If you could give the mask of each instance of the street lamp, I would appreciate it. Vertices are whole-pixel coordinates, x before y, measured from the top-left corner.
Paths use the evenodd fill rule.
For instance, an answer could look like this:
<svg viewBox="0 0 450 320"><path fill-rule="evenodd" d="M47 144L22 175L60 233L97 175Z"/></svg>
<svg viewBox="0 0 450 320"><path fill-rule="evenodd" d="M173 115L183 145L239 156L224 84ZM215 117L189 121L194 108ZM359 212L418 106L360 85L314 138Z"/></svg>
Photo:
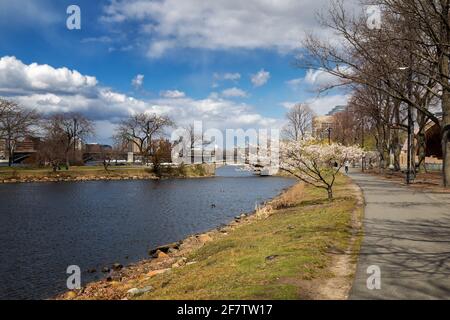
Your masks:
<svg viewBox="0 0 450 320"><path fill-rule="evenodd" d="M331 130L332 130L330 126L326 129L326 130L328 134L328 144L331 145Z"/></svg>

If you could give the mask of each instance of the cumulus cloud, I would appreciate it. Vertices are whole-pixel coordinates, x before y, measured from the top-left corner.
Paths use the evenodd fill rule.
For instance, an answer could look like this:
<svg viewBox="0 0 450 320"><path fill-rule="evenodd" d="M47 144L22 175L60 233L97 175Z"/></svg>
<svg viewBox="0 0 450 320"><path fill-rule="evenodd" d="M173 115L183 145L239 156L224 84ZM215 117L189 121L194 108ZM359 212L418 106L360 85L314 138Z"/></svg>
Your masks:
<svg viewBox="0 0 450 320"><path fill-rule="evenodd" d="M306 74L304 79L305 83L306 83L315 87L329 87L338 85L342 83L342 81L340 78L329 73L324 70L320 69L316 70L309 69ZM340 69L340 72L346 73L347 69L349 73L351 71L347 68L345 69Z"/></svg>
<svg viewBox="0 0 450 320"><path fill-rule="evenodd" d="M263 69L262 68L259 72L251 76L251 81L255 87L259 87L262 86L267 83L270 77L270 72L266 71Z"/></svg>
<svg viewBox="0 0 450 320"><path fill-rule="evenodd" d="M148 56L154 58L162 56L166 50L176 47L183 48L222 49L275 49L284 52L298 48L306 30L314 30L319 33L328 34L328 32L317 23L314 13L321 11L329 5L329 0L304 0L300 1L286 0L271 1L263 0L220 0L210 1L188 0L166 0L154 1L132 0L110 0L109 4L105 6L101 20L117 27L124 22L132 22L138 25L138 29L142 37L150 37ZM349 7L356 7L356 1L350 0L344 2Z"/></svg>
<svg viewBox="0 0 450 320"><path fill-rule="evenodd" d="M132 80L132 86L137 89L141 88L143 84L144 80L144 75L140 74L137 74Z"/></svg>
<svg viewBox="0 0 450 320"><path fill-rule="evenodd" d="M319 97L311 98L305 101L310 107L313 111L319 115L324 115L331 111L335 106L340 105L346 105L350 99L350 95L345 95L338 94L334 95L324 96Z"/></svg>
<svg viewBox="0 0 450 320"><path fill-rule="evenodd" d="M75 92L86 89L89 89L97 85L97 79L92 76L86 76L81 74L75 70L70 70L65 67L59 68L55 68L48 65L42 65L35 63L27 65L13 56L0 57L0 91L14 90L17 89L55 92Z"/></svg>
<svg viewBox="0 0 450 320"><path fill-rule="evenodd" d="M17 102L26 107L33 108L44 114L50 114L60 112L80 112L101 125L102 137L106 135L105 130L110 130L113 124L131 114L141 112L148 112L168 115L174 119L177 124L182 125L191 123L195 120L203 120L205 128L210 127L221 129L275 127L279 125L278 119L265 117L257 113L251 105L228 100L216 94L203 99L194 99L177 90L170 90L162 92L160 98L148 100L139 99L99 85L95 77L86 76L66 68L56 68L46 65L40 65L35 63L28 65L13 57L2 57L0 61L0 95Z"/></svg>
<svg viewBox="0 0 450 320"><path fill-rule="evenodd" d="M247 97L247 93L243 90L235 87L227 89L226 89L222 91L222 96L227 97Z"/></svg>
<svg viewBox="0 0 450 320"><path fill-rule="evenodd" d="M183 98L186 96L184 92L176 90L168 90L161 92L160 95L165 98L170 98L174 99Z"/></svg>

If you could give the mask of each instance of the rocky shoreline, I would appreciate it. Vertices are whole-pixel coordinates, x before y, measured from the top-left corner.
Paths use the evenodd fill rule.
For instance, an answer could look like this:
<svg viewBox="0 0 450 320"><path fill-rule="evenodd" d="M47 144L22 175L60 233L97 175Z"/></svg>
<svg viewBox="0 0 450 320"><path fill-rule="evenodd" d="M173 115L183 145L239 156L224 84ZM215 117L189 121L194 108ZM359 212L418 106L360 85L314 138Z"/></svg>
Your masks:
<svg viewBox="0 0 450 320"><path fill-rule="evenodd" d="M107 181L130 180L157 180L161 178L154 176L91 176L79 176L75 177L55 175L56 176L31 177L21 177L4 179L0 179L0 184L2 183L6 184L11 183L22 183L45 182L72 182L95 181Z"/></svg>
<svg viewBox="0 0 450 320"><path fill-rule="evenodd" d="M150 258L124 267L118 264L115 264L102 270L105 275L104 279L89 283L84 287L79 290L74 290L63 293L53 298L57 300L88 300L92 299L109 300L126 300L134 298L146 293L150 292L155 288L149 287L140 287L139 284L157 275L197 263L195 260L190 260L189 256L196 250L200 248L207 243L227 236L229 232L243 225L251 223L256 220L265 219L274 211L273 206L287 191L296 185L284 190L277 196L249 214L242 213L241 215L237 216L229 223L215 228L209 231L189 236L184 240L160 246L148 251Z"/></svg>

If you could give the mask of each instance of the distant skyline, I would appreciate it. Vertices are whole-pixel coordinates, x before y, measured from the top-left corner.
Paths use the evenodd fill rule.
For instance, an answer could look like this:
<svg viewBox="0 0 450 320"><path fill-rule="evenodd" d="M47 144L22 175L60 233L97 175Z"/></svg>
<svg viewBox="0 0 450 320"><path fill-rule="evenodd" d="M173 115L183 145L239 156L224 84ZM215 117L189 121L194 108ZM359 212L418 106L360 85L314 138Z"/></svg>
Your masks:
<svg viewBox="0 0 450 320"><path fill-rule="evenodd" d="M313 13L326 10L329 0L232 1L170 0L148 1L140 0L82 1L18 0L14 1L0 0L0 96L13 99L28 107L33 107L44 113L60 112L80 112L96 121L97 135L92 141L106 144L113 133L114 123L132 112L150 111L169 114L178 124L186 124L195 120L203 120L206 127L227 128L241 128L280 127L287 108L298 102L308 102L317 114L327 114L334 106L346 104L349 93L336 91L318 97L314 90L315 85L327 79L326 75L316 71L299 69L293 66L296 55L301 54L301 40L306 31L330 36L317 24ZM66 9L71 3L81 7L81 30L68 30L66 26Z"/></svg>

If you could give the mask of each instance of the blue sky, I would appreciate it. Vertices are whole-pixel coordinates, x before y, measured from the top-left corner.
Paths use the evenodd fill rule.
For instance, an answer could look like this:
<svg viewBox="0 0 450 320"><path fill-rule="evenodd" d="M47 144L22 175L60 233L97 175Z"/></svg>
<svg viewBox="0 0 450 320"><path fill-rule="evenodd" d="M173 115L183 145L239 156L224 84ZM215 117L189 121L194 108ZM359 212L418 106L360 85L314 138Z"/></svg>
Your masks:
<svg viewBox="0 0 450 320"><path fill-rule="evenodd" d="M301 53L301 40L306 31L327 35L315 22L314 14L326 8L329 0L281 0L277 1L261 0L238 1L174 0L114 0L96 1L0 0L0 96L11 98L28 107L36 108L44 113L76 111L83 113L95 120L98 126L97 141L107 141L114 130L114 124L129 113L146 111L169 114L180 124L202 119L207 125L221 128L278 127L283 125L283 117L289 106L296 102L309 102L318 114L323 114L335 105L346 103L346 93L334 92L318 98L313 89L319 82L327 80L326 75L312 71L301 70L293 66L297 54ZM66 9L71 3L81 7L81 30L68 30L66 26Z"/></svg>

